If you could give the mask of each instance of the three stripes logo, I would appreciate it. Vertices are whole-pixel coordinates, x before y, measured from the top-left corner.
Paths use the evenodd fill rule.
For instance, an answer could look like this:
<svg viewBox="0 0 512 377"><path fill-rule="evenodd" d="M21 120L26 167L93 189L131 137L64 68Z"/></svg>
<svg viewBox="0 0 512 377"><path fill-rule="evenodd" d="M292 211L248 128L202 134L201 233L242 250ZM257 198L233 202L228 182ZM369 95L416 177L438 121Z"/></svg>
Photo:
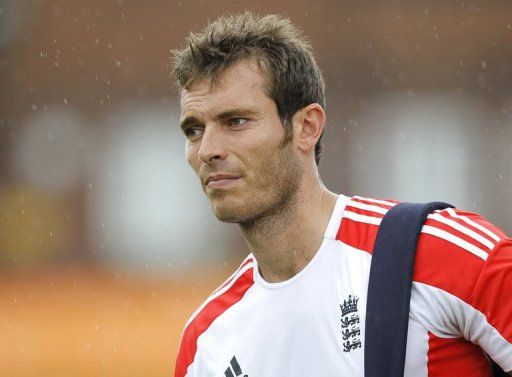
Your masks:
<svg viewBox="0 0 512 377"><path fill-rule="evenodd" d="M229 377L242 376L243 373L239 364L235 356L234 355L230 362L230 366L225 370L225 377ZM243 377L248 377L248 375L244 374Z"/></svg>

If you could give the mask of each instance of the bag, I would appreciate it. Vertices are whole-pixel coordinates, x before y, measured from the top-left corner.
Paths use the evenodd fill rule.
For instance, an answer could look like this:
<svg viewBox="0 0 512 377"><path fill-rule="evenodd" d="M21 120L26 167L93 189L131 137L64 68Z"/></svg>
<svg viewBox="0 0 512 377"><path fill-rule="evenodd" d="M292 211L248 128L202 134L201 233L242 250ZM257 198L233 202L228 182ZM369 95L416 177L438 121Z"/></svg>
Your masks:
<svg viewBox="0 0 512 377"><path fill-rule="evenodd" d="M365 356L364 361L365 377L399 377L404 375L405 360L412 279L415 256L418 241L422 227L429 213L435 210L448 208L453 206L449 204L440 202L422 203L410 203L404 202L393 207L385 215L379 227L371 262L367 302L365 328ZM493 372L495 377L508 376L498 365L493 362Z"/></svg>

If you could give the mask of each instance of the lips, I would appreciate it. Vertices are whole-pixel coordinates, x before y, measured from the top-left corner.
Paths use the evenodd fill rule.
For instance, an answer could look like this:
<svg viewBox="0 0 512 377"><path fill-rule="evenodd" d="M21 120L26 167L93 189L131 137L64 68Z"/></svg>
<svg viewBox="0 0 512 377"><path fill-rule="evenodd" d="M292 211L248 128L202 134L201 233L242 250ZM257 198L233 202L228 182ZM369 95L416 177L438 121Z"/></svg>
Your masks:
<svg viewBox="0 0 512 377"><path fill-rule="evenodd" d="M229 174L217 174L215 175L209 176L206 180L206 185L213 188L216 187L221 187L229 185L233 183L242 177L238 176Z"/></svg>

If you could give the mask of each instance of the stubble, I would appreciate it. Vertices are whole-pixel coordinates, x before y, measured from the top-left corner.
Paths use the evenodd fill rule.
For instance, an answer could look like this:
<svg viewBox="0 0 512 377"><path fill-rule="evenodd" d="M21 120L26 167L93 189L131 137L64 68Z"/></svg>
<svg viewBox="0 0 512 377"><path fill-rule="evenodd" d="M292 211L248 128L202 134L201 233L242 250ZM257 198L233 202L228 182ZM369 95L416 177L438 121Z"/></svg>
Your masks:
<svg viewBox="0 0 512 377"><path fill-rule="evenodd" d="M303 168L298 158L294 153L290 139L284 137L274 155L262 161L252 189L246 193L244 202L234 211L222 212L216 211L216 215L219 220L232 223L238 223L242 231L246 235L260 233L267 237L279 231L293 216L295 206L303 175Z"/></svg>

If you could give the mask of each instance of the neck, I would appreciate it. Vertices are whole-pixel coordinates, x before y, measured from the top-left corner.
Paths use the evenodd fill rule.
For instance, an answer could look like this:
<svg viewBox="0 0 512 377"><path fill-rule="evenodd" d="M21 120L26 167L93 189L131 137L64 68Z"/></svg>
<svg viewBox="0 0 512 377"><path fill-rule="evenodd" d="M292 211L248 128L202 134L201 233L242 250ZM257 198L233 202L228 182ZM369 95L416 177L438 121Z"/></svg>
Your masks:
<svg viewBox="0 0 512 377"><path fill-rule="evenodd" d="M307 191L299 189L296 196L280 211L260 218L248 224L239 224L247 244L258 262L260 273L265 280L272 283L288 280L302 270L316 254L323 240L323 236L336 202L337 196L326 189L318 179L314 184L301 186L313 188Z"/></svg>

